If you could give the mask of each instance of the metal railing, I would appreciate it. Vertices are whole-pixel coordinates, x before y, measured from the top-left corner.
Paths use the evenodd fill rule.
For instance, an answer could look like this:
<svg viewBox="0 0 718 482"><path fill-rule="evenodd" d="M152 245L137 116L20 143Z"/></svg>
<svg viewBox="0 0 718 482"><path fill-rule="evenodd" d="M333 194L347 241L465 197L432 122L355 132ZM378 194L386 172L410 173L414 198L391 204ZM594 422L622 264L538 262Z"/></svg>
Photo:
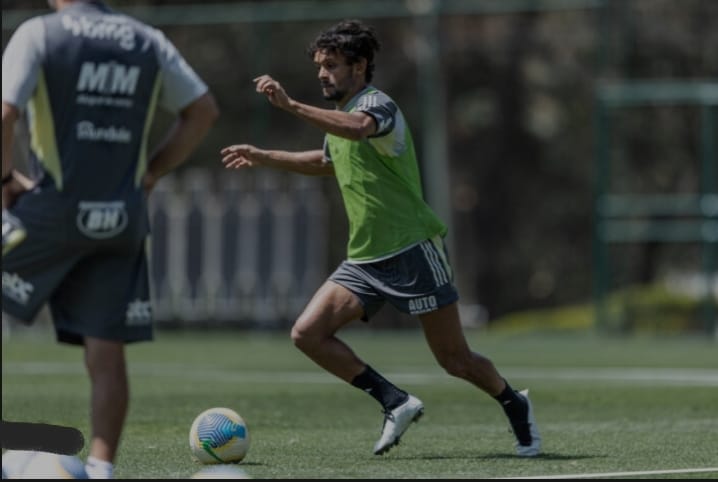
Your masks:
<svg viewBox="0 0 718 482"><path fill-rule="evenodd" d="M596 309L596 325L603 330L607 323L606 299L610 285L609 244L634 242L701 243L703 250L703 276L705 283L704 323L706 332L718 335L718 302L712 295L714 285L718 280L718 171L718 153L715 135L718 116L718 83L712 81L645 80L617 82L599 84L596 93L596 107L594 125L596 136L594 158L596 174L594 192L594 298ZM700 159L700 192L692 193L629 194L610 192L612 172L611 168L612 132L621 128L613 122L613 112L627 107L670 106L685 105L700 109L701 128L697 135Z"/></svg>
<svg viewBox="0 0 718 482"><path fill-rule="evenodd" d="M151 283L155 316L159 324L175 322L224 322L271 327L293 320L328 274L328 217L327 202L317 179L300 176L282 177L279 173L268 170L249 174L219 173L206 169L195 168L167 176L160 181L151 197L150 214L152 229L151 248Z"/></svg>

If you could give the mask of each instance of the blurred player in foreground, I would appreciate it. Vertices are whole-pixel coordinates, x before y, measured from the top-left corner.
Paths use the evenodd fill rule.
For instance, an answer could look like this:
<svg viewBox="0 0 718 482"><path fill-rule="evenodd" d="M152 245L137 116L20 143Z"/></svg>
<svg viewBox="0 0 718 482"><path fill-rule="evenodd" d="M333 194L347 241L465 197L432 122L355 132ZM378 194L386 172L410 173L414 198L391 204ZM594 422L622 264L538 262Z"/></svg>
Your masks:
<svg viewBox="0 0 718 482"><path fill-rule="evenodd" d="M146 247L149 236L148 195L158 179L188 159L220 114L209 89L162 32L127 16L116 14L100 1L49 0L53 13L32 18L20 25L8 42L2 61L2 187L3 218L2 311L27 323L32 323L43 304L48 303L59 342L84 345L85 362L91 385L91 433L87 469L91 478L111 478L128 407L129 395L124 343L152 340L153 330ZM11 159L15 125L26 105L31 136L32 172L28 179L16 170ZM176 121L153 152L147 153L149 129L157 105L177 114Z"/></svg>
<svg viewBox="0 0 718 482"><path fill-rule="evenodd" d="M324 98L335 103L336 109L324 109L299 102L290 97L278 81L266 74L255 79L256 91L266 96L271 103L326 132L323 149L303 152L268 150L245 144L233 145L221 149L222 161L227 168L264 166L311 175L335 175L342 194L350 229L347 258L318 290L293 326L291 337L298 348L319 365L336 376L371 395L382 405L385 416L380 439L375 444L373 452L379 456L396 445L410 424L422 415L424 408L422 401L391 383L360 359L336 334L339 329L356 319L367 321L387 301L403 312L418 316L426 339L439 364L450 374L470 382L497 400L505 411L516 439L516 451L519 456L534 456L540 453L541 442L527 392L516 392L498 372L490 359L470 350L463 333L457 306L458 296L443 239L447 229L423 199L420 176L412 138L404 117L395 102L386 94L370 84L374 68L374 54L381 48L372 28L357 21L343 21L321 33L309 47L308 52L316 67Z"/></svg>

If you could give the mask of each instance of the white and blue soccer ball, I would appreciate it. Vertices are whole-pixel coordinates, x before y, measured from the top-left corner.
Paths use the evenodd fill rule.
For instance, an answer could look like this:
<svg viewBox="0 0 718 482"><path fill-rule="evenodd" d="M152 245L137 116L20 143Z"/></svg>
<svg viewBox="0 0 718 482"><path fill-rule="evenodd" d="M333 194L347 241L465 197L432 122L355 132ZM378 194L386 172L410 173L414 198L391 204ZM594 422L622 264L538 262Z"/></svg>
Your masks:
<svg viewBox="0 0 718 482"><path fill-rule="evenodd" d="M89 479L83 461L77 456L38 451L20 450L9 450L2 454L2 479Z"/></svg>
<svg viewBox="0 0 718 482"><path fill-rule="evenodd" d="M250 444L250 435L247 425L242 417L234 410L224 407L212 407L199 414L192 423L189 434L189 444L192 453L197 460L204 464L226 464L237 463L243 460L247 454Z"/></svg>

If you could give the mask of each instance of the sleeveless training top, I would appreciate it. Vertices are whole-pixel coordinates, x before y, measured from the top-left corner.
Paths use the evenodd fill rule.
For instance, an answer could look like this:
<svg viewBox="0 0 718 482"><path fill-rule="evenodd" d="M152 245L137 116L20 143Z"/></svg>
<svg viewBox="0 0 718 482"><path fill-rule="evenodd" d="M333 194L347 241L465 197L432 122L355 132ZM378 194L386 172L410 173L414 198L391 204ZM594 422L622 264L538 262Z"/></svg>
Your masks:
<svg viewBox="0 0 718 482"><path fill-rule="evenodd" d="M325 159L333 163L349 222L349 239L347 249L347 260L354 262L366 262L380 260L401 252L427 239L446 234L447 228L424 200L418 163L410 131L401 111L389 96L371 86L367 86L344 106L344 112L364 112L374 117L377 125L377 132L366 139L354 141L329 134L325 135L324 152Z"/></svg>

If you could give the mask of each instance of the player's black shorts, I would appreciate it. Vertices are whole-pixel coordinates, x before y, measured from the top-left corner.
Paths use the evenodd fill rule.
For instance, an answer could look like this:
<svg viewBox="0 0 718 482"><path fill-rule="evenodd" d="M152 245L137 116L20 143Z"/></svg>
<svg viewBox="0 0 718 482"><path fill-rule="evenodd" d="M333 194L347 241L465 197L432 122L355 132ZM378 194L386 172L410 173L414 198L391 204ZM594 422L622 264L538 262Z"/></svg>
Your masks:
<svg viewBox="0 0 718 482"><path fill-rule="evenodd" d="M147 249L147 233L144 227L141 208L121 202L95 203L79 203L68 209L57 209L59 203L49 195L50 200L26 193L12 209L12 217L3 212L2 303L2 311L28 324L33 322L43 305L48 304L59 341L81 345L84 336L127 342L149 340L153 338L152 315L150 300Z"/></svg>
<svg viewBox="0 0 718 482"><path fill-rule="evenodd" d="M364 263L342 262L329 279L347 288L359 298L364 308L365 313L361 320L367 321L388 301L402 312L414 315L418 315L434 311L458 300L458 294L453 282L453 275L443 238L437 236L429 240L426 240L392 257L378 261Z"/></svg>

